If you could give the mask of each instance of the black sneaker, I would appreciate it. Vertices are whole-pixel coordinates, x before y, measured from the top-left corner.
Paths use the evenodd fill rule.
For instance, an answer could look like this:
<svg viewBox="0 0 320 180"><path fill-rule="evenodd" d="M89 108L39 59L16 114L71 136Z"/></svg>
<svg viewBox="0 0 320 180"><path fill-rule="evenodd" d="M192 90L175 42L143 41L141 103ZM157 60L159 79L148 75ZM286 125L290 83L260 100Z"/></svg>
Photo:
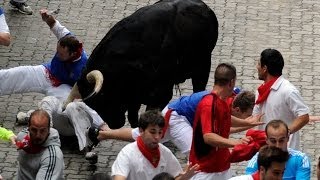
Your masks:
<svg viewBox="0 0 320 180"><path fill-rule="evenodd" d="M86 135L87 133L87 147L89 151L90 151L99 144L99 140L97 138L99 134L99 129L95 127L90 127L87 132Z"/></svg>
<svg viewBox="0 0 320 180"><path fill-rule="evenodd" d="M29 15L32 15L33 13L33 12L30 6L27 5L26 2L21 3L13 1L14 0L10 0L10 3L9 3L11 7L16 9L21 13Z"/></svg>

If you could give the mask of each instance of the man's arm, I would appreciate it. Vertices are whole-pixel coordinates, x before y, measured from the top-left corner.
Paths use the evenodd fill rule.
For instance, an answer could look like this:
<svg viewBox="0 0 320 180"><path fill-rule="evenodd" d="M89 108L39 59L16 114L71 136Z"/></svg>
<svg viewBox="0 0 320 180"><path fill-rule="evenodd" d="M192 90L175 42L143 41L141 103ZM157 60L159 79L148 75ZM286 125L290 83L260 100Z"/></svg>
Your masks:
<svg viewBox="0 0 320 180"><path fill-rule="evenodd" d="M102 140L113 139L125 141L131 142L135 141L134 137L133 139L132 128L122 128L118 129L113 129L103 130L99 131L97 138L100 142Z"/></svg>
<svg viewBox="0 0 320 180"><path fill-rule="evenodd" d="M213 147L228 148L236 146L234 145L243 144L247 144L249 143L251 139L248 137L244 137L240 139L228 139L218 135L219 134L211 133L207 133L203 135L204 141L207 144Z"/></svg>
<svg viewBox="0 0 320 180"><path fill-rule="evenodd" d="M248 130L249 129L253 127L251 126L246 126L244 127L231 127L230 130L230 134L236 133Z"/></svg>
<svg viewBox="0 0 320 180"><path fill-rule="evenodd" d="M9 46L11 41L11 37L10 33L6 33L0 32L0 45Z"/></svg>
<svg viewBox="0 0 320 180"><path fill-rule="evenodd" d="M114 177L113 175L113 180L126 180L126 177L119 175L115 175Z"/></svg>
<svg viewBox="0 0 320 180"><path fill-rule="evenodd" d="M194 176L196 174L200 167L198 164L192 165L191 163L189 164L188 164L183 172L181 173L176 177L175 176L175 180L188 180Z"/></svg>
<svg viewBox="0 0 320 180"><path fill-rule="evenodd" d="M37 180L54 180L59 179L61 178L63 174L64 164L63 155L59 147L55 146L48 146L45 153L43 154L46 154L44 158L43 156L40 163L40 168L37 174L36 179Z"/></svg>
<svg viewBox="0 0 320 180"><path fill-rule="evenodd" d="M57 38L58 39L62 38L63 37L68 34L70 34L70 32L66 27L61 25L59 21L56 20L53 16L48 14L48 10L47 9L43 9L39 11L43 21L45 21Z"/></svg>
<svg viewBox="0 0 320 180"><path fill-rule="evenodd" d="M307 124L308 124L309 120L309 116L308 114L304 114L306 115L298 116L289 127L290 131L290 133L295 133L295 132L300 130L302 128Z"/></svg>
<svg viewBox="0 0 320 180"><path fill-rule="evenodd" d="M241 119L234 116L231 116L231 126L234 127L240 127L249 126L253 127L255 126L264 124L265 123L261 122L261 117L264 115L262 114L258 114L260 115L251 116L245 119Z"/></svg>
<svg viewBox="0 0 320 180"><path fill-rule="evenodd" d="M292 120L294 121L290 124L288 124L290 131L290 133L295 133L295 132L300 130L303 127L309 122L309 113L310 111L308 107L304 102L298 90L293 90L287 95L285 100L289 107L289 108L294 114L297 118Z"/></svg>

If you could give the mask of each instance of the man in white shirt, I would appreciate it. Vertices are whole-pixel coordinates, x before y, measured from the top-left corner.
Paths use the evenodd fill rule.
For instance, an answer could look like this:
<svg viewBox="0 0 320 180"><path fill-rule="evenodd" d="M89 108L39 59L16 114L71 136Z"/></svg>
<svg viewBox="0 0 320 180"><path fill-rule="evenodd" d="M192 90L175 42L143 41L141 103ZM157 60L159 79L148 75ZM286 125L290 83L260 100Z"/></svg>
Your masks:
<svg viewBox="0 0 320 180"><path fill-rule="evenodd" d="M161 144L159 142L162 136L162 130L165 124L164 119L159 111L148 111L141 115L139 121L140 136L138 137L136 142L131 143L125 146L119 153L112 167L112 175L114 180L126 180L124 179L133 180L148 180L158 174L165 171L177 179L188 179L194 175L199 167L198 165L194 165L194 166L190 164L184 173L177 159L168 148Z"/></svg>
<svg viewBox="0 0 320 180"><path fill-rule="evenodd" d="M284 61L282 56L280 52L274 49L265 49L261 54L260 60L256 66L258 73L259 79L265 82L257 89L256 104L253 110L253 115L264 114L264 120L265 124L272 120L277 119L281 119L287 124L288 124L291 135L289 143L289 147L296 150L300 150L300 143L299 130L308 123L309 119L309 109L304 102L297 88L282 76L282 70L284 66ZM262 130L266 127L263 125L258 128Z"/></svg>
<svg viewBox="0 0 320 180"><path fill-rule="evenodd" d="M285 168L286 161L288 160L289 156L288 152L284 151L281 149L274 146L270 146L266 145L259 150L258 161L258 165L259 169L256 173L251 175L247 175L237 176L230 179L228 180L261 180L282 180L282 178Z"/></svg>

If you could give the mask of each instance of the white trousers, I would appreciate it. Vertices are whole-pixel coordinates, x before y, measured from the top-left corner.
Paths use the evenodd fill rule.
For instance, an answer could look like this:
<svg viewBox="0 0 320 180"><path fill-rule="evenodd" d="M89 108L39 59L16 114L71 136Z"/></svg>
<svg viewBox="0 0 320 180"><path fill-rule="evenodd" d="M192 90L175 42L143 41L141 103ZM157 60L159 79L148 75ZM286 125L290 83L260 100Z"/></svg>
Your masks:
<svg viewBox="0 0 320 180"><path fill-rule="evenodd" d="M62 84L57 87L52 86L51 82L46 72L46 68L42 65L38 65L36 66L22 66L6 69L0 70L0 95L6 95L18 93L22 93L35 92L44 94L47 96L54 96L60 99L65 100L68 96L71 90L71 86L66 84Z"/></svg>
<svg viewBox="0 0 320 180"><path fill-rule="evenodd" d="M89 145L87 143L86 135L85 134L89 127L93 126L98 127L105 123L104 122L101 117L97 113L97 112L92 109L82 102L72 102L68 104L65 111L62 111L62 101L52 96L48 96L44 98L39 103L39 108L44 110L48 112L51 117L54 128L58 130L59 134L66 136L71 136L76 135L78 140L80 152L85 146Z"/></svg>
<svg viewBox="0 0 320 180"><path fill-rule="evenodd" d="M191 125L185 116L179 115L176 111L172 111L169 121L169 126L163 138L160 142L162 143L166 142L170 140L174 143L181 152L187 155L189 155L190 150L191 148L193 132ZM139 128L136 128L132 130L132 136L135 140L140 135L139 130ZM162 115L164 116L168 110L168 109L167 105L162 111Z"/></svg>

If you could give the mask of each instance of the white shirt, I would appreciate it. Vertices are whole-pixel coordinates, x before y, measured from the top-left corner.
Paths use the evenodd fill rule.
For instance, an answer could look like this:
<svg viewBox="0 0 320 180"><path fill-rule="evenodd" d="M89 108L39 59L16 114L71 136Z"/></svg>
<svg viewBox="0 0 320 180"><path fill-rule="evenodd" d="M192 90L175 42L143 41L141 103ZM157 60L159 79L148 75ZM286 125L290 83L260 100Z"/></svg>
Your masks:
<svg viewBox="0 0 320 180"><path fill-rule="evenodd" d="M113 165L112 164L111 174L112 176L119 175L126 177L127 180L150 180L156 175L162 172L166 172L170 174L174 177L178 176L182 171L182 169L177 159L168 148L163 145L159 143L160 153L160 160L158 166L155 168L143 155L137 146L137 142L133 142L125 146L119 153Z"/></svg>
<svg viewBox="0 0 320 180"><path fill-rule="evenodd" d="M299 92L296 87L287 80L280 76L275 83L271 86L271 91L266 101L257 105L255 105L253 111L253 115L256 115L260 113L264 113L263 119L266 124L259 126L259 130L260 129L264 130L267 123L271 121L276 119L284 121L289 127L292 124L293 120L300 116L304 115L309 113L309 109L304 102ZM300 140L299 131L294 133L291 138L289 142L289 146L293 149L300 150ZM258 91L256 94L256 99L258 96Z"/></svg>
<svg viewBox="0 0 320 180"><path fill-rule="evenodd" d="M240 175L242 176L238 176L230 178L229 180L253 180L253 177L250 175Z"/></svg>
<svg viewBox="0 0 320 180"><path fill-rule="evenodd" d="M5 14L4 16L3 11L0 6L0 32L3 33L9 33L9 29L5 19Z"/></svg>

